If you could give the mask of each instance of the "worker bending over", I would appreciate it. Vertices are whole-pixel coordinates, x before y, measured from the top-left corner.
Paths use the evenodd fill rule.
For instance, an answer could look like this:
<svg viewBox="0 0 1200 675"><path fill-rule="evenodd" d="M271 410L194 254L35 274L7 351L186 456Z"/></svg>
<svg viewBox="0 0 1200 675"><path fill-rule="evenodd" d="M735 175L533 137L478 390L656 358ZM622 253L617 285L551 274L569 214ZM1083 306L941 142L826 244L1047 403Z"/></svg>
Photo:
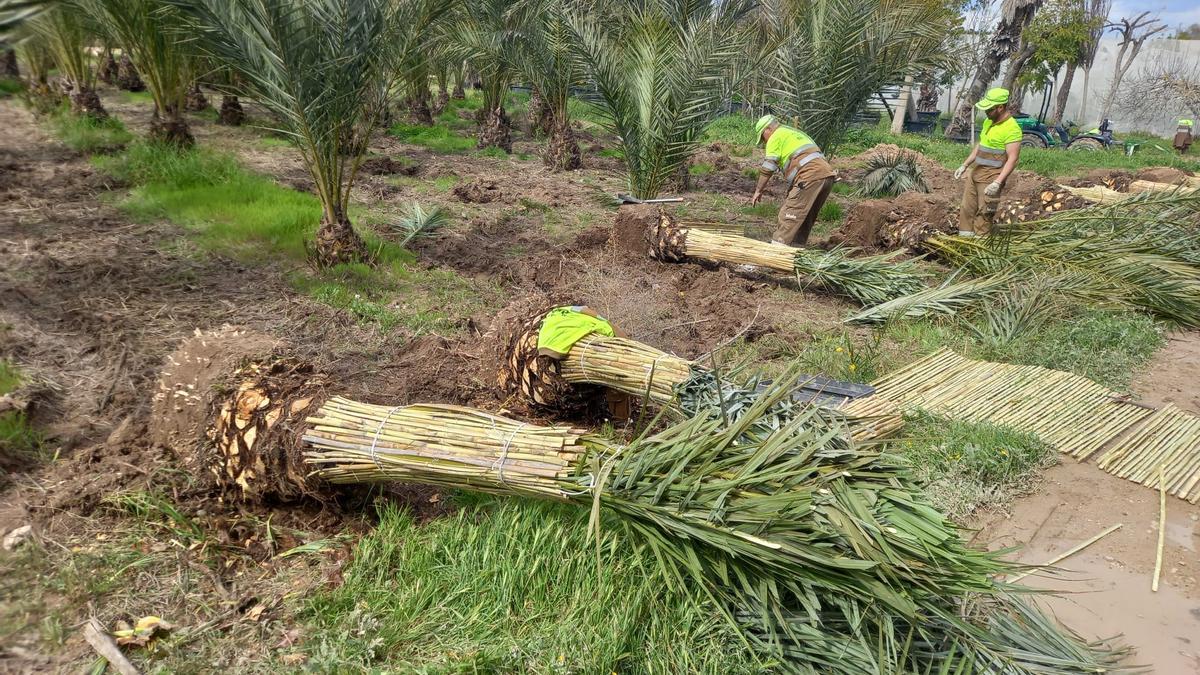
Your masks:
<svg viewBox="0 0 1200 675"><path fill-rule="evenodd" d="M775 173L782 170L786 187L786 195L777 218L777 228L772 236L772 241L790 246L801 246L805 244L821 208L827 199L835 179L835 172L811 137L796 129L780 124L773 115L765 115L756 122L755 129L758 142L765 142L765 159L760 169L755 191L748 203L757 204L761 199L764 188Z"/></svg>
<svg viewBox="0 0 1200 675"><path fill-rule="evenodd" d="M1193 120L1189 119L1179 119L1176 132L1173 141L1173 146L1181 155L1186 153L1193 141Z"/></svg>
<svg viewBox="0 0 1200 675"><path fill-rule="evenodd" d="M959 218L959 235L964 237L983 236L989 234L999 201L1007 180L1016 167L1019 158L1022 136L1021 128L1008 110L1009 90L1001 88L992 88L976 104L976 108L983 110L987 117L982 127L978 143L963 164L954 172L954 178L959 179L966 175L967 181L964 189Z"/></svg>

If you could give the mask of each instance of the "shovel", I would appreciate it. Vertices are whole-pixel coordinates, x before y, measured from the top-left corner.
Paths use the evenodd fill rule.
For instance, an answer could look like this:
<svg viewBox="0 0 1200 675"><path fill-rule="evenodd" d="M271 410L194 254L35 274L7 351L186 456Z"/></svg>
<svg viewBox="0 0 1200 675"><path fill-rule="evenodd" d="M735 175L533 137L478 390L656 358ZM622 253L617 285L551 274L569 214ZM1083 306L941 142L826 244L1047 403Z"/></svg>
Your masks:
<svg viewBox="0 0 1200 675"><path fill-rule="evenodd" d="M680 197L670 198L661 198L642 200L627 194L617 194L616 199L619 204L643 204L664 203L683 202L684 199Z"/></svg>

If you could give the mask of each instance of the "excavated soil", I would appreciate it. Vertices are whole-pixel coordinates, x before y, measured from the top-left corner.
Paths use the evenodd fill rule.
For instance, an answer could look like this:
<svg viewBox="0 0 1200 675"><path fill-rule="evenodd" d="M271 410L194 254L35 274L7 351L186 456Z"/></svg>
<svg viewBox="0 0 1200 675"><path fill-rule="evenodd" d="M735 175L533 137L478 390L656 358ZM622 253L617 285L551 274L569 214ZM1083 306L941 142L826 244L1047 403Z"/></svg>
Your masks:
<svg viewBox="0 0 1200 675"><path fill-rule="evenodd" d="M841 228L830 235L828 243L868 249L881 249L918 248L925 239L933 235L950 233L956 231L956 204L939 195L916 192L908 192L894 198L865 200L857 203L849 211Z"/></svg>
<svg viewBox="0 0 1200 675"><path fill-rule="evenodd" d="M1186 177L1191 175L1187 172L1183 171L1179 169L1167 167L1154 167L1139 170L1135 175L1135 179L1161 183L1166 183L1173 184L1180 183Z"/></svg>

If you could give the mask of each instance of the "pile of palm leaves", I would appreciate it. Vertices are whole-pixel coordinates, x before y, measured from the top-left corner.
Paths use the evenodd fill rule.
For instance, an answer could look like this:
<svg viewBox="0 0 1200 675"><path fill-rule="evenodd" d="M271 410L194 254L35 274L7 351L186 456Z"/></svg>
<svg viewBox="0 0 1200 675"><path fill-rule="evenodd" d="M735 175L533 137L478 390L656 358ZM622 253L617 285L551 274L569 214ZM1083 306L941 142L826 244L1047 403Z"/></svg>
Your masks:
<svg viewBox="0 0 1200 675"><path fill-rule="evenodd" d="M918 162L916 153L900 149L876 152L868 158L865 164L866 172L860 182L859 195L870 198L893 197L909 191L930 192L923 175L923 171Z"/></svg>
<svg viewBox="0 0 1200 675"><path fill-rule="evenodd" d="M924 277L913 262L896 260L898 253L853 257L854 249L838 248L828 251L792 247L719 232L700 223L681 227L664 213L645 236L651 245L651 254L660 260L675 261L689 257L711 261L750 265L794 274L802 285L815 284L848 296L865 305L884 302L925 289Z"/></svg>
<svg viewBox="0 0 1200 675"><path fill-rule="evenodd" d="M1012 569L994 555L967 547L952 524L931 507L900 465L874 448L848 442L838 418L817 407L796 407L784 419L773 412L792 388L787 377L739 411L699 415L624 446L575 429L538 427L454 406L377 407L333 398L307 421L305 459L324 478L336 483L403 480L565 501L591 510L595 527L601 510L612 512L656 556L680 588L701 589L755 647L776 657L785 671L823 673L942 672L1034 673L1093 672L1113 667L1124 654L1099 644L1089 645L1050 622L993 577Z"/></svg>
<svg viewBox="0 0 1200 675"><path fill-rule="evenodd" d="M1044 220L1022 223L986 238L935 237L926 242L927 247L960 269L943 285L868 308L846 320L852 323L879 323L896 318L956 313L976 306L1016 286L1035 284L1042 293L1098 307L1113 307L1142 311L1164 321L1181 326L1200 326L1200 235L1194 226L1200 216L1200 195L1173 195L1137 197L1111 205L1064 212Z"/></svg>

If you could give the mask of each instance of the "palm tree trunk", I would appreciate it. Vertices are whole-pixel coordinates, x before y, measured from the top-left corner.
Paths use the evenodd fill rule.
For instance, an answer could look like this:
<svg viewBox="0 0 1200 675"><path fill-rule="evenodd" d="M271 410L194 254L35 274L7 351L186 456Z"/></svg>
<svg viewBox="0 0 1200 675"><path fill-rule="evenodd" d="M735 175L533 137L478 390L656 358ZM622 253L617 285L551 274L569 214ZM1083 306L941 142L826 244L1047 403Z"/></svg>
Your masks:
<svg viewBox="0 0 1200 675"><path fill-rule="evenodd" d="M187 94L185 108L186 110L196 112L206 110L211 107L207 98L201 89L198 82L194 82Z"/></svg>
<svg viewBox="0 0 1200 675"><path fill-rule="evenodd" d="M367 248L365 242L354 230L348 218L336 208L333 216L324 215L315 237L315 259L318 266L323 268L335 265L362 261L367 258Z"/></svg>
<svg viewBox="0 0 1200 675"><path fill-rule="evenodd" d="M245 114L243 109L237 96L233 95L222 95L222 101L217 120L217 124L228 126L240 126L244 122Z"/></svg>
<svg viewBox="0 0 1200 675"><path fill-rule="evenodd" d="M409 100L409 117L410 123L423 126L431 126L434 124L429 104L429 91L427 85L423 83L413 89L414 94Z"/></svg>
<svg viewBox="0 0 1200 675"><path fill-rule="evenodd" d="M3 50L2 58L0 56L0 76L12 78L20 78L20 72L18 66L16 53L14 49L6 46Z"/></svg>
<svg viewBox="0 0 1200 675"><path fill-rule="evenodd" d="M444 89L440 89L431 108L432 115L439 115L444 112L448 104L450 97L449 92Z"/></svg>
<svg viewBox="0 0 1200 675"><path fill-rule="evenodd" d="M529 127L529 133L533 136L546 136L550 134L555 123L553 113L538 87L534 85L530 96L527 113L527 120Z"/></svg>
<svg viewBox="0 0 1200 675"><path fill-rule="evenodd" d="M145 90L145 84L141 79L135 66L130 58L127 54L123 54L118 63L118 68L117 87L123 90L133 92L140 92Z"/></svg>
<svg viewBox="0 0 1200 675"><path fill-rule="evenodd" d="M186 120L181 114L177 106L173 105L161 113L156 109L150 123L149 132L150 138L155 141L160 142L180 148L189 148L193 146L195 141Z"/></svg>
<svg viewBox="0 0 1200 675"><path fill-rule="evenodd" d="M108 113L104 108L100 98L92 86L76 85L72 90L69 96L72 112L77 115L89 117L94 120L102 120L108 118Z"/></svg>
<svg viewBox="0 0 1200 675"><path fill-rule="evenodd" d="M477 148L497 147L508 153L512 153L511 123L502 102L486 111L480 125L477 144Z"/></svg>
<svg viewBox="0 0 1200 675"><path fill-rule="evenodd" d="M463 64L459 64L454 70L454 86L451 98L458 100L465 100Z"/></svg>
<svg viewBox="0 0 1200 675"><path fill-rule="evenodd" d="M543 160L547 166L557 171L576 170L582 167L580 148L575 138L569 119L564 115L553 115L549 138Z"/></svg>
<svg viewBox="0 0 1200 675"><path fill-rule="evenodd" d="M106 51L106 56L97 69L97 79L106 84L111 86L116 84L119 73L119 67L111 49Z"/></svg>
<svg viewBox="0 0 1200 675"><path fill-rule="evenodd" d="M1076 68L1074 64L1067 64L1063 80L1059 88L1056 99L1054 111L1052 119L1055 123L1061 123L1063 119Z"/></svg>
<svg viewBox="0 0 1200 675"><path fill-rule="evenodd" d="M979 99L999 73L1002 63L1012 54L1019 44L1022 32L1029 25L1042 0L1032 0L1013 8L1012 13L1002 16L991 39L986 53L968 88L962 92L955 114L944 132L947 137L960 136L969 129L974 103Z"/></svg>

